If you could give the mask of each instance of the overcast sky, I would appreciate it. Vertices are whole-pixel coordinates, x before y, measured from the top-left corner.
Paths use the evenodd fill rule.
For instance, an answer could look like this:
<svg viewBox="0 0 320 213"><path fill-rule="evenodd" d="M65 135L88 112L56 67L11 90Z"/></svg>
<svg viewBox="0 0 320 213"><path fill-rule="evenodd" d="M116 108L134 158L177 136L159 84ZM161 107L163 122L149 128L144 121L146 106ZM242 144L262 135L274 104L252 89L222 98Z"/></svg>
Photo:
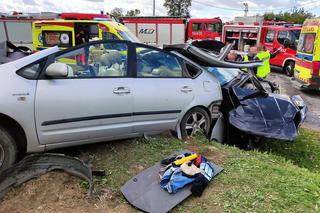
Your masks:
<svg viewBox="0 0 320 213"><path fill-rule="evenodd" d="M126 11L132 9L138 9L142 11L141 15L149 16L152 15L152 4L153 0L72 0L0 0L0 12L22 11L23 12L46 12L50 11L55 12L98 12L102 10L109 12L115 7L121 7ZM267 11L272 11L277 12L289 10L294 6L302 7L319 16L320 14L320 0L246 0L199 0L193 0L192 2L191 13L192 17L220 17L224 20L230 20L237 16L243 16L243 2L247 2L249 5L249 15L255 15L258 13L262 14ZM164 0L156 0L156 15L166 15L166 10L163 6Z"/></svg>

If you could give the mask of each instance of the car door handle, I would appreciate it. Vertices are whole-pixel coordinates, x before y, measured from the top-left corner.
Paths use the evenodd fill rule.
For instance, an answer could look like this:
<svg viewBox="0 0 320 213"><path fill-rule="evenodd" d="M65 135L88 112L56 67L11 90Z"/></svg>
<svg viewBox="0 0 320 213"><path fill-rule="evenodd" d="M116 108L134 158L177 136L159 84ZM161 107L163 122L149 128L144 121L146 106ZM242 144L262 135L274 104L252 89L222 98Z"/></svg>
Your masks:
<svg viewBox="0 0 320 213"><path fill-rule="evenodd" d="M116 87L118 88L114 88L113 93L116 94L126 94L130 93L130 89L126 87Z"/></svg>
<svg viewBox="0 0 320 213"><path fill-rule="evenodd" d="M192 88L191 88L188 86L184 86L181 88L181 92L188 93L188 92L192 92Z"/></svg>

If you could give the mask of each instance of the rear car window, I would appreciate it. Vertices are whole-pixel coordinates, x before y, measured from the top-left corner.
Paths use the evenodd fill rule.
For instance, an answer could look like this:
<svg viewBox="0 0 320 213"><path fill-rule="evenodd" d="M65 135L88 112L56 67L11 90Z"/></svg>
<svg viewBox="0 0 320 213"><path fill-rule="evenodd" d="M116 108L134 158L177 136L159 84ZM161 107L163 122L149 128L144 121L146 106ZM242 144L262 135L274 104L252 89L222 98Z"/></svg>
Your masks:
<svg viewBox="0 0 320 213"><path fill-rule="evenodd" d="M137 60L137 76L140 77L165 78L175 77L184 77L183 74L183 70L179 61L177 57L171 54L157 50L148 48L140 47L139 46L136 50Z"/></svg>
<svg viewBox="0 0 320 213"><path fill-rule="evenodd" d="M17 74L24 78L32 80L37 79L38 76L46 61L45 59L40 60L42 61L38 61L28 65L17 71Z"/></svg>
<svg viewBox="0 0 320 213"><path fill-rule="evenodd" d="M314 45L316 33L304 33L300 35L298 47L298 51L304 53L312 54L314 49Z"/></svg>

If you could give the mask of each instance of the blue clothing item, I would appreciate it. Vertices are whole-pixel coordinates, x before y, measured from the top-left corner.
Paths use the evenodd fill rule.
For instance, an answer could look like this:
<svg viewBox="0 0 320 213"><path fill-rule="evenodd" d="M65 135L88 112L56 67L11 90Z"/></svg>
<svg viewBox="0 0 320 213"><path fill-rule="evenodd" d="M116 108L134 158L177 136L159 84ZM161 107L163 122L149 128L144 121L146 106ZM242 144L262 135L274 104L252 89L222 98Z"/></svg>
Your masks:
<svg viewBox="0 0 320 213"><path fill-rule="evenodd" d="M178 192L178 190L182 188L188 184L192 183L195 179L196 178L191 178L184 175L180 167L169 167L171 168L167 169L162 178L160 182L160 187L169 192L167 193L173 194Z"/></svg>

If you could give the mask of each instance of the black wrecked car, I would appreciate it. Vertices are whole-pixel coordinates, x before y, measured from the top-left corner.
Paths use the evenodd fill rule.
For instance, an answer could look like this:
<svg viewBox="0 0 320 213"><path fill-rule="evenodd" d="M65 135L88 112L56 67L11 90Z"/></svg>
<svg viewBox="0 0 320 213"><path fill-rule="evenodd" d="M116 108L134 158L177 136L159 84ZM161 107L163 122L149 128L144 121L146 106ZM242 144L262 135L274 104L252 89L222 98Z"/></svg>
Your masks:
<svg viewBox="0 0 320 213"><path fill-rule="evenodd" d="M232 48L232 44L225 46L220 42L207 40L209 41L197 41L184 45L173 45L163 48L188 59L206 69L216 77L222 87L223 99L220 109L222 116L215 119L209 138L233 144L237 144L244 148L250 148L253 142L263 138L277 139L281 140L292 141L296 138L299 125L305 120L307 107L301 97L297 95L292 97L279 94L279 90L276 84L267 80L258 78L254 73L253 68L261 65L261 61L248 62L234 61L229 61L225 58ZM247 72L241 71L242 68L246 68Z"/></svg>

